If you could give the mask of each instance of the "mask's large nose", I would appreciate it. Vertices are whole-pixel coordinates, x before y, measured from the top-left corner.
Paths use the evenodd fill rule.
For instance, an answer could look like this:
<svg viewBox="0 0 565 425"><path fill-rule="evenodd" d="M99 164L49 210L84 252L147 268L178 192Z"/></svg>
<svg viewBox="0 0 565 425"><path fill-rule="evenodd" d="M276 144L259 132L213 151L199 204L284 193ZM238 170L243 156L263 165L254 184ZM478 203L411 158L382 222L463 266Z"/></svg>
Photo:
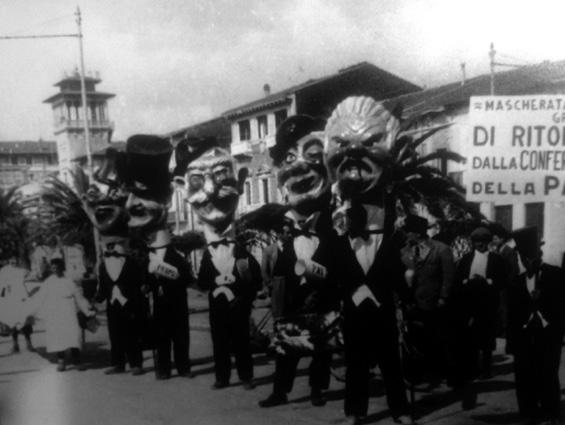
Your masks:
<svg viewBox="0 0 565 425"><path fill-rule="evenodd" d="M210 175L206 175L208 176L205 176L205 181L203 186L203 190L208 196L212 195L216 193L217 187L215 183Z"/></svg>

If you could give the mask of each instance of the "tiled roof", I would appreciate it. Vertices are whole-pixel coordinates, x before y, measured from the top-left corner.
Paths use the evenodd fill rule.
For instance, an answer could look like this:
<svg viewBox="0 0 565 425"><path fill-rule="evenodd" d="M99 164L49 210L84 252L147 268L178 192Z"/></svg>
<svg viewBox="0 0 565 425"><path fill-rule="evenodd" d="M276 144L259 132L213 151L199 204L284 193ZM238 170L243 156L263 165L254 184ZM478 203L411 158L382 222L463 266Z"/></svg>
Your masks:
<svg viewBox="0 0 565 425"><path fill-rule="evenodd" d="M419 89L419 87L367 62L363 62L340 70L339 72L319 78L310 80L256 100L238 107L229 110L223 113L223 117L232 118L241 115L251 113L259 110L284 104L291 101L289 96L309 87L332 79L341 77L346 74L363 68L368 69L385 79L401 80L407 85L413 86L413 90Z"/></svg>
<svg viewBox="0 0 565 425"><path fill-rule="evenodd" d="M490 74L485 74L467 80L464 84L457 82L388 99L385 103L392 104L403 104L405 116L414 116L431 111L441 110L448 106L468 103L470 96L490 95ZM520 67L515 69L495 73L495 95L521 95L539 93L562 92L565 85L565 61L545 62L539 64Z"/></svg>
<svg viewBox="0 0 565 425"><path fill-rule="evenodd" d="M56 142L52 141L8 141L4 142L0 142L0 154L27 154L56 153L57 151Z"/></svg>
<svg viewBox="0 0 565 425"><path fill-rule="evenodd" d="M164 134L163 137L170 138L174 140L179 140L185 137L216 137L220 146L228 147L231 142L231 134L229 122L223 117L219 117L189 126Z"/></svg>

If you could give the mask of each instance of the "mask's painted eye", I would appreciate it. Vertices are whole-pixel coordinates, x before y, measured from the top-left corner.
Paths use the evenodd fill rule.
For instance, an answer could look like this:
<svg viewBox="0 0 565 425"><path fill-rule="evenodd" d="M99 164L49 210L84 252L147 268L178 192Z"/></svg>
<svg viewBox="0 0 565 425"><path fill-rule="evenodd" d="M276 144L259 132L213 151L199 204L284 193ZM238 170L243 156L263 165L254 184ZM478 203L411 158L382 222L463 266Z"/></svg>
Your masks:
<svg viewBox="0 0 565 425"><path fill-rule="evenodd" d="M350 143L349 141L338 137L336 137L332 139L332 142L340 148L344 148L348 146Z"/></svg>
<svg viewBox="0 0 565 425"><path fill-rule="evenodd" d="M323 148L322 144L314 143L309 146L303 151L303 155L305 159L311 162L319 164L323 161Z"/></svg>
<svg viewBox="0 0 565 425"><path fill-rule="evenodd" d="M191 190L199 190L204 184L204 176L199 174L191 174L188 179L189 185Z"/></svg>
<svg viewBox="0 0 565 425"><path fill-rule="evenodd" d="M380 133L370 137L366 140L362 142L363 145L367 147L371 147L376 145L383 141L384 139L384 133Z"/></svg>
<svg viewBox="0 0 565 425"><path fill-rule="evenodd" d="M296 161L297 157L295 153L293 152L289 152L286 154L285 161L288 164L290 164Z"/></svg>
<svg viewBox="0 0 565 425"><path fill-rule="evenodd" d="M213 171L214 178L216 183L222 183L228 179L229 175L228 169L224 167L217 169Z"/></svg>

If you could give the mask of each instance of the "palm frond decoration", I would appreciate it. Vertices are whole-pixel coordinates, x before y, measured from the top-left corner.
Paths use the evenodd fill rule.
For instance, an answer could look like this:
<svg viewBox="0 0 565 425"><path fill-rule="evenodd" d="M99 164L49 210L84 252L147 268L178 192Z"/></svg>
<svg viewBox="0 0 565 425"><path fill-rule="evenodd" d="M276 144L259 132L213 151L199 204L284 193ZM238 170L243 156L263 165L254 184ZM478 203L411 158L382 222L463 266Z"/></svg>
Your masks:
<svg viewBox="0 0 565 425"><path fill-rule="evenodd" d="M93 225L84 207L82 196L88 189L89 184L87 177L82 169L78 169L72 174L75 187L73 188L55 177L48 178L44 184L42 196L42 211L41 215L48 226L51 233L56 234L60 241L65 244L70 244L79 243L84 246L87 255L94 253L94 248Z"/></svg>
<svg viewBox="0 0 565 425"><path fill-rule="evenodd" d="M390 180L386 191L399 202L405 212L414 212L423 207L433 216L442 221L462 219L480 219L481 215L474 205L465 200L465 189L431 163L438 160L463 163L466 159L457 153L449 150L439 150L423 156L418 152L418 148L433 135L449 127L451 124L438 125L420 134L422 132L408 129L418 120L413 118L408 124L400 123L401 130L392 145L390 152Z"/></svg>

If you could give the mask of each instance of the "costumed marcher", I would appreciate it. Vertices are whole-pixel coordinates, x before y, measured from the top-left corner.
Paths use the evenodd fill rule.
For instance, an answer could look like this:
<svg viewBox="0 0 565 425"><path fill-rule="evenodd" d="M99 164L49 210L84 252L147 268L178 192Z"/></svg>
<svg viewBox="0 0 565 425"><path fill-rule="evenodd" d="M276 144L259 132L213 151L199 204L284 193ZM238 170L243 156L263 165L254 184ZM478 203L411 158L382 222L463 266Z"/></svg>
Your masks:
<svg viewBox="0 0 565 425"><path fill-rule="evenodd" d="M141 288L143 278L139 266L128 254L128 217L124 207L127 199L123 178L124 153L109 148L106 152L105 161L102 167L94 173L95 186L93 184L82 199L90 219L99 231L103 257L98 269L98 287L94 298L99 302L105 301L110 342L111 368L105 371L107 375L125 372L126 359L129 363L132 375L142 375L141 327L144 314L144 300Z"/></svg>
<svg viewBox="0 0 565 425"><path fill-rule="evenodd" d="M490 231L485 227L477 227L470 235L474 250L462 257L457 266L450 311L451 322L453 326L451 333L453 350L456 366L456 373L452 378L452 384L456 390L460 390L462 397L462 405L465 410L475 408L477 395L472 384L473 380L480 375L487 379L491 377L492 354L496 346L496 327L500 290L506 286L506 267L503 259L498 255L487 250L492 237ZM480 364L479 368L479 355L481 355Z"/></svg>
<svg viewBox="0 0 565 425"><path fill-rule="evenodd" d="M383 377L388 404L392 416L397 423L411 423L401 365L395 299L396 294L406 294L405 269L400 258L400 248L394 239L395 205L386 194L387 162L392 142L398 130L399 122L383 105L368 97L349 97L340 103L329 118L325 129L327 161L331 176L335 182L335 192L342 203L339 209L346 219L345 232L335 249L337 255L336 269L339 273L336 278L343 288L343 302L346 375L344 410L349 424L357 424L367 415L369 395L370 370L378 363Z"/></svg>
<svg viewBox="0 0 565 425"><path fill-rule="evenodd" d="M129 216L128 227L141 231L149 252L149 258L145 283L152 293L153 321L157 348L156 371L157 379L169 379L171 375L171 345L173 350L175 366L180 377L193 377L189 356L189 323L187 287L192 281L192 274L189 264L171 245L171 234L166 221L172 195L171 176L169 172L169 163L173 149L168 140L152 135L133 135L126 141L125 174L126 185L130 193L126 205Z"/></svg>
<svg viewBox="0 0 565 425"><path fill-rule="evenodd" d="M178 181L182 183L186 172L186 188L189 202L204 230L207 247L202 256L197 283L200 288L209 291L209 315L213 348L215 379L212 389L220 389L229 386L231 371L231 353L233 352L238 375L245 389L254 389L253 376L253 365L250 341L250 318L253 301L262 284L261 271L259 264L247 250L235 240L234 217L247 173L246 169L242 170L236 175L235 162L226 150L214 147L214 141L210 139L202 139L190 140L186 139L176 146L177 166L175 172Z"/></svg>
<svg viewBox="0 0 565 425"><path fill-rule="evenodd" d="M425 218L414 215L408 215L404 222L403 230L406 235L407 241L406 246L402 248L401 253L403 262L406 267L406 275L410 288L412 305L408 314L410 323L419 323L413 327L413 343L423 355L423 367L427 366L432 374L430 382L431 386L439 384L447 372L446 367L448 358L445 325L447 320L445 307L449 297L455 273L455 264L450 247L444 243L428 237L428 222Z"/></svg>
<svg viewBox="0 0 565 425"><path fill-rule="evenodd" d="M519 412L524 424L533 424L542 421L549 424L559 424L561 391L559 378L562 344L565 331L565 274L561 268L544 263L542 259L541 244L535 226L514 231L512 235L523 266L525 270L510 285L508 302L508 339L511 344L514 361L516 390Z"/></svg>
<svg viewBox="0 0 565 425"><path fill-rule="evenodd" d="M324 159L323 122L306 115L296 115L285 120L277 129L276 144L269 150L274 165L278 170L278 183L289 209L285 216L286 223L289 227L290 237L286 238L273 269L273 275L284 279L283 300L273 300L273 304L280 304L282 317L278 317L274 327L287 329L290 324L310 333L310 348L305 352L312 356L309 372L312 405L319 406L327 404L323 391L329 387L332 352L326 347L322 327L330 325L340 305L335 282L334 259L337 236L333 228L329 209L330 199L330 183ZM302 351L296 347L289 346L283 334L278 342L272 395L258 403L262 408L283 404L288 401L287 394L291 391Z"/></svg>
<svg viewBox="0 0 565 425"><path fill-rule="evenodd" d="M6 265L0 269L0 322L7 326L11 329L11 334L13 342L12 353L20 353L19 340L19 333L23 334L26 341L26 347L28 351L35 351L31 339L31 335L33 331L32 325L27 315L29 309L28 292L24 284L24 280L27 272L26 269L17 266L17 260L16 256L10 256Z"/></svg>
<svg viewBox="0 0 565 425"><path fill-rule="evenodd" d="M82 345L81 332L76 312L80 311L88 317L95 317L95 311L84 297L80 288L69 278L64 275L65 265L63 258L56 257L51 259L50 264L52 274L44 281L39 292L33 297L38 301L39 314L45 323L46 345L47 353L57 353L58 371L66 371L66 351L70 349L71 360L78 370L85 370L85 366L80 360L80 350Z"/></svg>

